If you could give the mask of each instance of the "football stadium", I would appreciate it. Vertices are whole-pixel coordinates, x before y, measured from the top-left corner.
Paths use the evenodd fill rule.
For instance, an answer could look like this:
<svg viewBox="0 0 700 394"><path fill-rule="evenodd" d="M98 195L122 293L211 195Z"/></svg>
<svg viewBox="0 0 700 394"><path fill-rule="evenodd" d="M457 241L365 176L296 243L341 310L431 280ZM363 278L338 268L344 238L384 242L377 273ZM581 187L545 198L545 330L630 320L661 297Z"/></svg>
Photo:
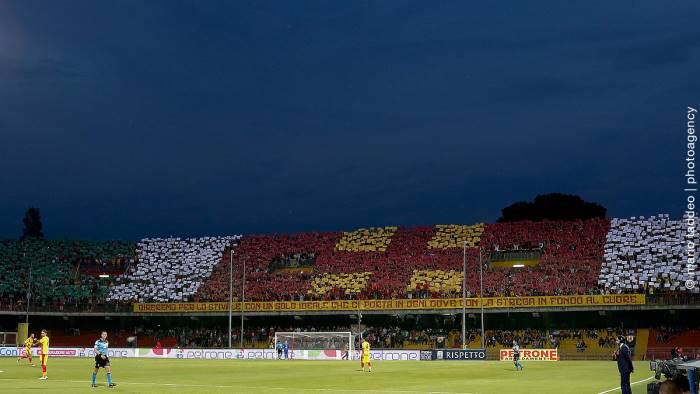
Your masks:
<svg viewBox="0 0 700 394"><path fill-rule="evenodd" d="M0 0L0 393L103 393L700 394L700 248L696 119L700 105L698 0L585 2L358 0Z"/></svg>
<svg viewBox="0 0 700 394"><path fill-rule="evenodd" d="M49 331L49 382L54 389L79 392L90 390L82 364L97 353L91 344L107 329L109 361L118 371L118 390L129 392L203 391L378 392L489 392L516 390L526 384L531 392L613 393L619 385L618 372L610 366L623 335L635 365L634 392L646 392L647 385L657 381L649 361L677 358L694 359L700 350L697 303L699 289L686 287L687 221L660 214L647 217L502 223L447 224L419 227L387 226L346 231L263 235L233 235L192 238L145 238L137 242L95 241L8 240L0 243L2 270L2 351L0 380L4 386L24 389L36 374L42 345L28 347L34 359L23 358L25 338L39 328ZM513 343L519 346L521 370L514 367ZM364 341L370 345L368 365L362 366ZM52 284L40 286L29 275ZM29 284L30 299L25 288L15 284Z"/></svg>

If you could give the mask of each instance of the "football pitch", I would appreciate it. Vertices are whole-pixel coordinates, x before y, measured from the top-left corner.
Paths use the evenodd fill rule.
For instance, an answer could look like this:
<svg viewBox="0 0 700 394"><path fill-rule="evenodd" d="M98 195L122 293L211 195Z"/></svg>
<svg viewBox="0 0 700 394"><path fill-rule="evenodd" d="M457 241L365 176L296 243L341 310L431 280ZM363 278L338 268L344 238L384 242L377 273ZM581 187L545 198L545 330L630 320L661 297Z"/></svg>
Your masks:
<svg viewBox="0 0 700 394"><path fill-rule="evenodd" d="M90 358L56 358L49 359L48 368L49 381L39 381L41 368L27 366L26 361L18 365L14 358L0 358L0 391L10 393L23 392L89 393L110 391L125 393L232 393L391 393L400 394L423 393L499 393L570 393L603 394L619 392L619 377L614 361L602 361L526 362L523 371L515 372L510 362L408 361L373 361L373 372L361 372L358 362L338 361L270 361L147 359L113 359L112 364L115 388L107 388L104 369L99 372L97 389L89 387L93 362ZM646 384L654 378L646 362L635 362L633 393L646 393Z"/></svg>

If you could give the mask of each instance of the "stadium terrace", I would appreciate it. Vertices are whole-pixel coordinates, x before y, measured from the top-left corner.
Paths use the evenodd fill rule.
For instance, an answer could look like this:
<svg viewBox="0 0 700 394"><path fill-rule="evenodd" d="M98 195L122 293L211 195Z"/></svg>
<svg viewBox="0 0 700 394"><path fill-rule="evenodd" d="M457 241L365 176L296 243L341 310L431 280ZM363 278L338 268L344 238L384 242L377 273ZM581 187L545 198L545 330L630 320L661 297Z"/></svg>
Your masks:
<svg viewBox="0 0 700 394"><path fill-rule="evenodd" d="M568 222L555 221L370 228L344 232L306 233L282 235L242 235L195 238L147 238L137 242L37 241L0 241L0 263L5 274L0 283L0 310L18 312L27 310L25 291L13 285L27 280L25 267L31 265L34 271L50 279L54 286L34 288L32 303L37 311L78 312L227 312L229 297L235 305L232 309L263 312L345 310L458 309L465 301L468 308L480 308L478 266L479 251L484 256L483 295L485 308L578 306L585 305L635 305L641 302L627 294L645 294L649 300L664 294L697 294L698 288L686 290L685 282L698 279L695 271L686 270L687 242L698 243L698 233L686 231L689 223L664 215L647 217L596 219ZM516 259L510 266L490 265L490 254L497 252L500 260L509 251L534 251L535 264L521 268ZM461 300L462 282L466 282L466 300ZM241 304L245 270L245 304ZM466 258L466 279L462 270Z"/></svg>

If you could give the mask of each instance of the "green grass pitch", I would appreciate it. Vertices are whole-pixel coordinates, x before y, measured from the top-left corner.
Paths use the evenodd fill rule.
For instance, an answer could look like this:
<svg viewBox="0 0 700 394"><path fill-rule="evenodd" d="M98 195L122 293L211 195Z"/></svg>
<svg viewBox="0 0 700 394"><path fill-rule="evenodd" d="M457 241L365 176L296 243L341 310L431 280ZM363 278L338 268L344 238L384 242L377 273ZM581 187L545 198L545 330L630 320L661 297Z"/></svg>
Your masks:
<svg viewBox="0 0 700 394"><path fill-rule="evenodd" d="M93 360L55 357L49 360L48 369L49 381L39 381L41 368L27 366L25 359L19 366L14 358L0 358L0 392L12 393L23 392L88 393L113 391L123 393L287 393L393 393L397 394L426 393L543 393L619 393L619 376L614 362L592 361L525 362L525 371L515 372L510 362L428 361L373 361L373 372L361 372L358 362L336 361L273 361L145 359L112 359L115 388L107 388L104 369L99 372L97 389L89 387ZM636 362L632 382L644 381L633 385L633 393L646 393L646 385L652 375L647 362Z"/></svg>

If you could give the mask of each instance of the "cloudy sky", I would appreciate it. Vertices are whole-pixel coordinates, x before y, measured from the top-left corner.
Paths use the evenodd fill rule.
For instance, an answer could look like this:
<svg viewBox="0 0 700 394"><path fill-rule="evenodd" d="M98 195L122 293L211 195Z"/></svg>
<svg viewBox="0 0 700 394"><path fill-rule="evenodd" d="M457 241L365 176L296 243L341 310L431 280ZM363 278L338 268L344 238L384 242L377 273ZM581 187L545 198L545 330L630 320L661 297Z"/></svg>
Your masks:
<svg viewBox="0 0 700 394"><path fill-rule="evenodd" d="M0 13L0 239L19 236L23 212L29 206L41 207L47 237L97 239L350 229L363 226L495 222L503 206L547 192L573 193L606 206L611 217L666 213L679 216L683 208L685 107L700 105L700 4L696 1L469 2L461 1L47 1L1 0Z"/></svg>

